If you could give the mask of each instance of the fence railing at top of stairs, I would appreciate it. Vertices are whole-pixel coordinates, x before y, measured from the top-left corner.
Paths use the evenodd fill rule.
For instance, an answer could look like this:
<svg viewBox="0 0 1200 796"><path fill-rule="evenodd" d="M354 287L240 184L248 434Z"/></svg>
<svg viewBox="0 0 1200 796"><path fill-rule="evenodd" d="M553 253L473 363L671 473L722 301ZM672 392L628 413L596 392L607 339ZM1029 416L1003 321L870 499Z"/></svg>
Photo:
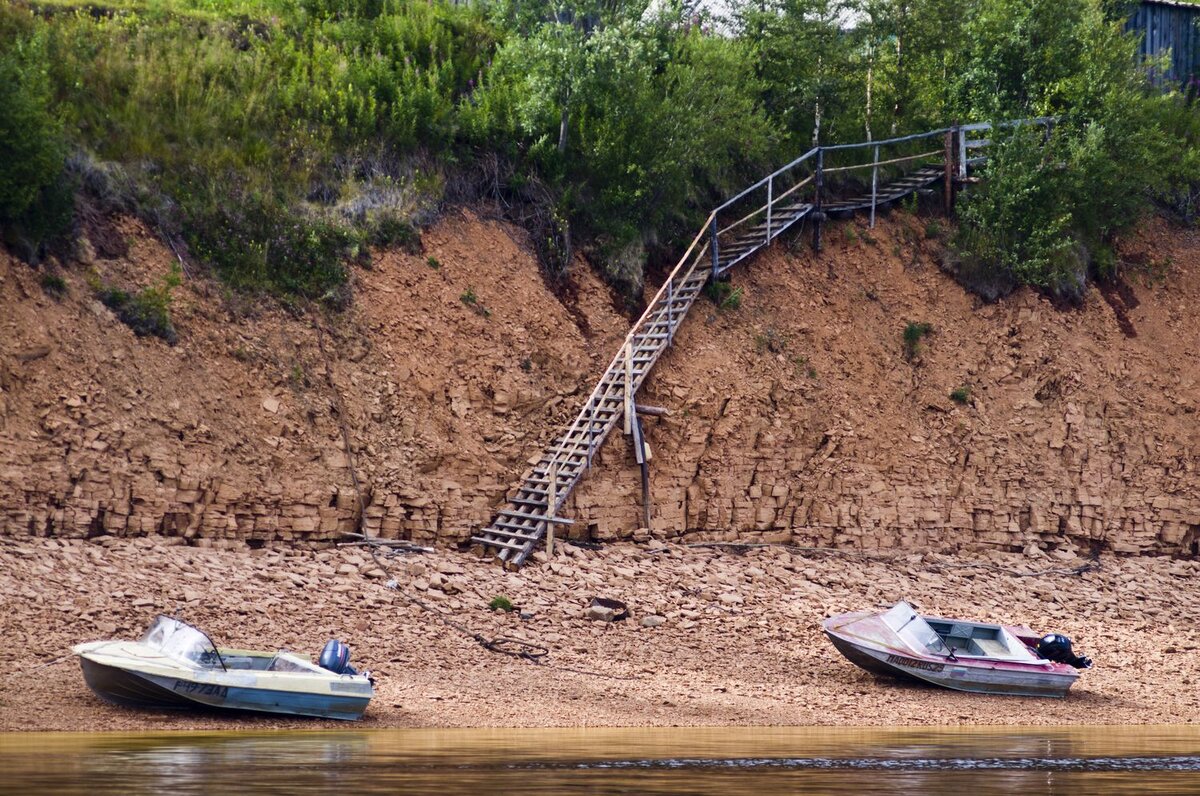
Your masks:
<svg viewBox="0 0 1200 796"><path fill-rule="evenodd" d="M968 179L970 169L985 162L990 139L975 137L993 128L993 124L979 122L877 141L816 147L759 180L714 209L631 330L572 423L538 457L491 523L471 540L495 551L500 560L520 566L544 537L552 551L555 526L572 524L559 512L614 426L621 421L624 433L631 437L637 462L642 469L644 521L649 522L648 464L653 454L642 432L636 393L663 352L672 344L676 332L706 282L718 278L803 220L812 218L812 246L819 251L823 220L868 209L873 228L877 208L889 205L941 181L947 210L952 203L955 185ZM1040 118L1000 123L995 126L1040 125L1049 132L1055 120ZM870 176L857 179L850 176L861 172ZM939 145L929 150L930 140L938 140ZM855 158L866 151L871 159Z"/></svg>

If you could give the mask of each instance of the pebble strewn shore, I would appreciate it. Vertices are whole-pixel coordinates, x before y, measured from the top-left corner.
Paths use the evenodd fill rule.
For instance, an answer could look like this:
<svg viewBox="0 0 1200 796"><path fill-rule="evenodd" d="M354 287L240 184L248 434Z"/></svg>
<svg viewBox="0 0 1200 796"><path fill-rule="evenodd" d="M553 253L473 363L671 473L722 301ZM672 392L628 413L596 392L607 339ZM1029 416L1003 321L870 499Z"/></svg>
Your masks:
<svg viewBox="0 0 1200 796"><path fill-rule="evenodd" d="M747 550L622 543L595 550L560 544L554 560L540 559L514 573L465 553L446 551L385 559L401 588L387 589L388 577L362 548L310 550L191 547L166 538L99 538L90 541L0 537L0 629L8 674L0 683L0 730L92 730L320 727L324 722L201 714L139 712L106 705L88 691L68 646L82 641L138 635L158 611L181 616L207 630L221 646L287 648L315 654L329 636L349 642L357 665L374 671L379 685L363 726L594 726L788 724L864 725L1186 723L1200 720L1200 578L1200 562L1157 557L1101 557L1091 572L1023 577L1017 573L1074 568L1089 562L1062 551L1052 556L991 553L956 556L910 553L869 558L772 547ZM820 633L818 622L833 613L887 605L905 598L927 613L1015 623L1067 633L1096 662L1065 700L973 696L876 679L843 660ZM404 599L409 592L475 633L530 640L551 649L542 666L487 650ZM617 623L588 618L588 605L597 595L627 602L632 616ZM517 607L513 612L492 612L487 603L502 594Z"/></svg>

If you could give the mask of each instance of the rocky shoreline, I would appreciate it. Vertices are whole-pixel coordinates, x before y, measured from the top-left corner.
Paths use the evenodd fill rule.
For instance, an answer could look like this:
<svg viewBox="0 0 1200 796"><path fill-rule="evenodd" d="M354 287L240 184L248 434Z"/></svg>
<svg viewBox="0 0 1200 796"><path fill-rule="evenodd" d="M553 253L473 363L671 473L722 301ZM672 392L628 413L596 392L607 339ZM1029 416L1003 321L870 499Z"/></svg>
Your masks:
<svg viewBox="0 0 1200 796"><path fill-rule="evenodd" d="M195 547L164 537L76 540L0 537L0 623L10 675L0 682L0 731L322 727L323 722L200 714L138 712L106 705L87 691L69 646L84 640L137 636L158 611L182 616L208 630L221 645L317 651L330 636L348 641L357 664L378 676L377 694L361 727L776 725L1180 724L1200 721L1200 697L1194 688L1200 660L1200 562L1162 557L1078 558L1072 551L951 555L756 548L690 547L653 541L592 548L560 543L556 556L512 573L468 553L441 550L383 558L387 573L361 548L252 549L240 542ZM1067 633L1096 662L1065 700L973 696L876 679L843 660L821 635L818 622L833 613L889 604L903 598L929 613L1015 623ZM405 598L408 593L473 634L524 640L550 649L540 665L491 651ZM589 618L588 606L597 595L628 603L630 619L612 622ZM500 595L516 606L510 613L487 608Z"/></svg>

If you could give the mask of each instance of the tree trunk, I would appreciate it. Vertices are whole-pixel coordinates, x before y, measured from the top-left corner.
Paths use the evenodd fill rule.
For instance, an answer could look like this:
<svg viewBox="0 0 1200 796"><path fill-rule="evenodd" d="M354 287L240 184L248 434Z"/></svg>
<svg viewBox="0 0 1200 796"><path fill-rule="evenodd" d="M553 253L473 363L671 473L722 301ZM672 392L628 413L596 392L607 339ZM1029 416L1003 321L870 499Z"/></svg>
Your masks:
<svg viewBox="0 0 1200 796"><path fill-rule="evenodd" d="M819 145L822 116L821 95L820 89L822 73L822 58L818 55L817 74L817 80L818 86L814 106L814 125L812 139L812 146L815 147Z"/></svg>
<svg viewBox="0 0 1200 796"><path fill-rule="evenodd" d="M565 153L567 145L569 122L569 104L565 100L562 105L560 120L560 129L557 147L557 151L561 154Z"/></svg>
<svg viewBox="0 0 1200 796"><path fill-rule="evenodd" d="M873 78L874 54L875 49L873 45L868 48L868 66L866 78L866 98L865 121L865 132L867 142L872 141L871 123Z"/></svg>
<svg viewBox="0 0 1200 796"><path fill-rule="evenodd" d="M903 41L906 28L908 8L907 4L901 4L901 10L900 23L897 27L896 42L896 97L893 110L893 118L891 128L891 135L896 135L901 114L904 110L904 101L907 95L907 91L905 67L903 59Z"/></svg>

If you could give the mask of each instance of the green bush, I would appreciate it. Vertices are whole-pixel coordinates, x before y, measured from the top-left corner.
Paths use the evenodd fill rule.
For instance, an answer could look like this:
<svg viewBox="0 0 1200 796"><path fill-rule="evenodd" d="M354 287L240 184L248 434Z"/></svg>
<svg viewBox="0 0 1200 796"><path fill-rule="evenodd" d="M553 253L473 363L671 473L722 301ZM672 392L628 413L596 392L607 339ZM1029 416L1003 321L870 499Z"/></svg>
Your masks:
<svg viewBox="0 0 1200 796"><path fill-rule="evenodd" d="M730 282L719 280L710 280L705 286L703 290L706 296L721 310L739 310L744 294L744 289L740 287L734 288Z"/></svg>
<svg viewBox="0 0 1200 796"><path fill-rule="evenodd" d="M903 330L902 337L906 359L912 360L920 353L920 343L923 338L932 333L933 329L931 324L923 322L908 322Z"/></svg>
<svg viewBox="0 0 1200 796"><path fill-rule="evenodd" d="M171 273L165 276L155 285L143 289L134 295L111 286L101 287L97 294L102 302L116 313L119 319L133 330L137 336L157 336L173 346L177 341L177 334L170 319L171 291L180 284L180 274L177 266Z"/></svg>
<svg viewBox="0 0 1200 796"><path fill-rule="evenodd" d="M1158 107L1157 128L1163 131L1177 157L1172 168L1166 170L1165 180L1154 193L1155 202L1185 223L1194 224L1200 217L1200 109L1193 86L1188 95L1176 95L1166 98Z"/></svg>
<svg viewBox="0 0 1200 796"><path fill-rule="evenodd" d="M63 138L61 122L51 110L51 85L47 74L45 45L41 37L19 37L0 46L0 222L5 240L28 260L39 260L46 244L58 237L69 227L73 211L73 189L64 171L67 146Z"/></svg>
<svg viewBox="0 0 1200 796"><path fill-rule="evenodd" d="M35 15L19 0L0 7L0 226L34 253L70 221L72 183L63 179L62 156L74 147L127 174L136 210L165 235L182 239L234 288L343 301L348 264L367 243L420 248L405 226L411 208L487 198L526 226L546 269L561 274L582 250L627 294L639 297L646 264L671 260L716 202L816 143L844 143L972 121L1051 115L1062 121L1048 145L1031 155L998 145L988 175L1020 200L985 185L972 191L963 209L964 237L954 240L964 274L1002 290L1024 282L1061 295L1076 296L1089 272L1100 276L1114 267L1110 241L1155 197L1189 219L1200 201L1200 130L1186 98L1173 103L1151 97L1117 6L1105 0L922 0L920 4L819 0L736 0L721 9L730 19L693 25L688 4L615 3L415 3L398 0L157 0L88 5L79 0L39 1Z"/></svg>
<svg viewBox="0 0 1200 796"><path fill-rule="evenodd" d="M225 201L189 214L185 208L184 233L194 254L212 264L221 278L236 288L331 301L339 298L338 291L346 279L345 260L357 253L358 237L353 230L285 206L280 200L258 194L230 195Z"/></svg>
<svg viewBox="0 0 1200 796"><path fill-rule="evenodd" d="M1040 115L1059 117L1051 131L1030 125L1011 130L994 130L983 185L972 191L960 209L961 224L954 241L963 279L991 299L1019 284L1030 285L1069 300L1080 300L1090 276L1111 277L1116 260L1111 246L1117 233L1133 224L1148 207L1148 198L1169 188L1179 160L1195 162L1194 147L1190 154L1185 131L1174 144L1157 121L1176 102L1148 84L1138 65L1136 40L1124 31L1121 16L1109 17L1104 6L1092 0L1075 0L1054 4L1022 0L985 0L968 25L970 66L957 76L958 101L967 113L999 119Z"/></svg>
<svg viewBox="0 0 1200 796"><path fill-rule="evenodd" d="M495 611L510 612L514 611L515 607L510 599L503 595L499 595L492 598L488 605L489 610Z"/></svg>
<svg viewBox="0 0 1200 796"><path fill-rule="evenodd" d="M58 300L67 294L67 285L63 277L57 274L47 273L41 277L40 283L44 291Z"/></svg>
<svg viewBox="0 0 1200 796"><path fill-rule="evenodd" d="M949 395L950 399L956 403L965 405L970 401L970 388L965 386L960 386L951 391Z"/></svg>
<svg viewBox="0 0 1200 796"><path fill-rule="evenodd" d="M421 250L421 240L419 232L412 224L391 213L385 213L378 216L371 225L369 240L372 245L382 247L397 247L410 254L418 254Z"/></svg>

